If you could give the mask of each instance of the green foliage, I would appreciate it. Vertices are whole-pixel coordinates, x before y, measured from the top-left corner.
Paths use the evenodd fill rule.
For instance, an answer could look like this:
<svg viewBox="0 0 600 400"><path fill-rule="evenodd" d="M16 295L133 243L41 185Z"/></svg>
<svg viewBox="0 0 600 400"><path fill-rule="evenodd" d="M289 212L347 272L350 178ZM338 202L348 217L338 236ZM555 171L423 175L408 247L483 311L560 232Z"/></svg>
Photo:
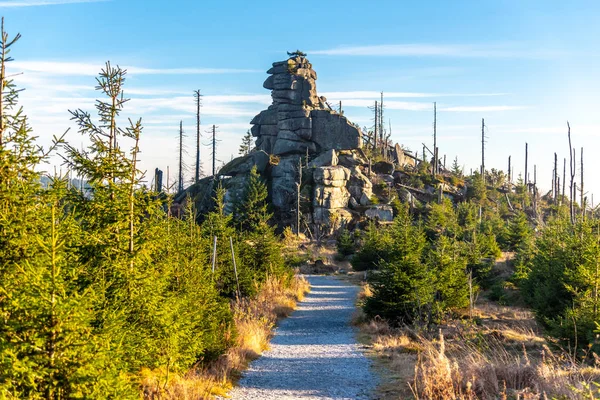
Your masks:
<svg viewBox="0 0 600 400"><path fill-rule="evenodd" d="M455 158L451 167L451 171L454 176L457 177L462 177L463 175L463 169L458 163L458 157L455 157Z"/></svg>
<svg viewBox="0 0 600 400"><path fill-rule="evenodd" d="M536 240L534 249L526 265L525 277L521 283L526 299L536 311L539 318L552 334L559 338L582 347L593 345L594 352L599 350L595 334L596 324L599 319L600 303L598 289L600 285L600 265L599 226L597 221L578 222L573 226L567 217L558 217L551 220Z"/></svg>
<svg viewBox="0 0 600 400"><path fill-rule="evenodd" d="M341 229L336 241L338 254L343 257L353 254L355 251L355 247L354 238L352 234L345 228Z"/></svg>
<svg viewBox="0 0 600 400"><path fill-rule="evenodd" d="M487 193L486 184L483 178L479 172L475 172L470 178L471 183L468 187L466 197L468 201L472 201L481 204L485 201L487 197Z"/></svg>
<svg viewBox="0 0 600 400"><path fill-rule="evenodd" d="M234 216L241 229L247 231L254 231L262 222L266 223L273 215L268 211L268 205L267 201L268 193L266 185L257 171L256 166L253 166L251 170L242 194L242 198L237 199L234 209Z"/></svg>
<svg viewBox="0 0 600 400"><path fill-rule="evenodd" d="M391 231L388 256L382 260L379 272L369 275L369 281L373 290L373 296L367 298L364 307L365 313L371 317L379 316L396 323L409 323L426 318L427 313L434 299L433 272L427 268L423 261L426 239L422 228L413 224L407 210L404 210L394 221Z"/></svg>
<svg viewBox="0 0 600 400"><path fill-rule="evenodd" d="M353 268L358 271L362 271L376 269L383 261L387 260L391 251L392 242L392 238L388 230L384 229L379 229L375 222L370 222L363 234L360 250L356 252L351 261Z"/></svg>
<svg viewBox="0 0 600 400"><path fill-rule="evenodd" d="M146 369L183 372L198 364L218 358L231 345L235 335L229 301L233 296L254 294L266 275L289 276L289 269L284 267L279 238L267 223L266 189L254 170L245 193L244 231L235 231L232 216L225 213L223 188L216 189L215 209L207 215L202 226L196 224L198 216L191 199L186 199L181 218L171 218L160 198L143 187L137 165L142 126L139 120L120 127L121 114L127 101L123 94L126 72L107 63L97 80L99 90L104 97L96 103L97 118L80 109L71 113L81 135L89 139L89 147L83 150L57 139L55 145L64 148L63 158L67 167L89 183L85 194L67 186L64 178L54 176L47 188L42 188L37 170L52 149L45 152L37 147L22 111L17 108L18 93L11 81L3 80L4 95L0 108L0 317L0 398L60 399L65 398L139 398L139 375ZM211 267L213 239L216 235L218 241L214 275ZM3 33L1 46L6 50L13 42ZM3 71L7 58L5 50L1 61ZM233 261L236 257L237 280Z"/></svg>
<svg viewBox="0 0 600 400"><path fill-rule="evenodd" d="M240 145L238 153L242 156L245 156L249 154L253 147L253 141L251 133L249 129L242 139L242 141Z"/></svg>

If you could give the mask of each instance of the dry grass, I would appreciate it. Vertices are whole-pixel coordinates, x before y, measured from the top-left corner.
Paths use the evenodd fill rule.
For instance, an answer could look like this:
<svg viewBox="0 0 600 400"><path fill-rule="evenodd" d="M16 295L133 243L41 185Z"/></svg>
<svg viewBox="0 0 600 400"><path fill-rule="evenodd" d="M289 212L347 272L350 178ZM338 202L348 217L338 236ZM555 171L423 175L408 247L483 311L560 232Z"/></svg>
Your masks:
<svg viewBox="0 0 600 400"><path fill-rule="evenodd" d="M598 365L588 366L574 360L564 354L553 353L546 345L542 346L542 358L531 358L525 347L519 355L506 349L502 341L486 340L481 347L470 342L458 343L449 346L440 331L439 339L435 341L424 338L419 339L424 350L419 354L412 386L415 398L436 400L451 399L495 399L499 398L536 399L594 399L600 397L600 392L594 382L600 382L600 369Z"/></svg>
<svg viewBox="0 0 600 400"><path fill-rule="evenodd" d="M433 400L456 399L600 399L600 362L585 364L573 359L565 352L551 350L530 312L522 308L501 306L481 300L475 313L477 324L468 320L450 320L443 324L435 335L425 331L417 332L410 328L392 328L385 321L378 319L368 321L359 309L352 320L360 328L361 340L368 345L382 376L382 381L378 389L379 399L407 399L411 398ZM365 285L359 296L359 303L372 294L369 287Z"/></svg>
<svg viewBox="0 0 600 400"><path fill-rule="evenodd" d="M143 398L148 399L182 399L186 400L209 399L216 395L225 395L242 371L246 368L250 361L258 357L267 348L272 335L272 330L277 320L287 316L294 310L297 302L303 299L305 294L309 291L309 283L303 277L296 277L290 286L286 287L283 282L275 278L271 278L267 280L256 297L239 301L232 304L236 334L235 343L226 353L211 365L194 368L184 375L169 375L165 370L142 371L142 380Z"/></svg>

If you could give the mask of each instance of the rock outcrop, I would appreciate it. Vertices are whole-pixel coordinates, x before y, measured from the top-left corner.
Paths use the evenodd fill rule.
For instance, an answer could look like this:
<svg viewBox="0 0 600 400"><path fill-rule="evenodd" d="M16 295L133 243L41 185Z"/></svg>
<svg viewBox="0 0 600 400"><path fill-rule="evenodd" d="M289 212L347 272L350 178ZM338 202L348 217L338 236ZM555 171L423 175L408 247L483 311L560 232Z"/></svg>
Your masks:
<svg viewBox="0 0 600 400"><path fill-rule="evenodd" d="M366 210L370 211L373 185L367 176L368 162L362 150L362 134L358 126L349 122L347 118L329 107L325 98L318 95L316 85L317 75L304 55L293 55L289 60L274 63L267 72L269 76L263 84L264 88L271 90L272 104L251 120L252 134L256 139L256 147L250 155L233 160L222 169L220 174L235 177L248 172L254 164L267 179L271 202L274 207L277 219L284 225L294 224L297 206L298 184L302 173L301 196L305 205L304 216L309 224L332 227L366 215ZM389 220L386 211L378 209L368 213L379 220ZM387 163L384 167L386 173L393 173L393 164ZM310 212L306 213L306 207L310 208Z"/></svg>
<svg viewBox="0 0 600 400"><path fill-rule="evenodd" d="M296 183L299 175L300 159L307 156L312 159L308 168L316 168L315 173L321 173L320 167L334 167L338 164L336 150L352 150L361 148L361 133L358 127L350 123L345 117L330 109L325 102L326 98L318 96L316 85L317 76L310 62L303 56L295 56L285 61L275 62L267 72L270 76L265 80L263 87L271 90L272 104L252 119L252 134L257 138L256 145L257 149L279 157L279 162L273 167L271 176L272 202L277 209L284 211L292 209L296 201L297 190ZM327 196L333 199L331 204L347 204L346 194L341 192L340 186L325 186L315 186L315 196ZM313 201L315 207L327 207ZM324 214L317 210L319 216Z"/></svg>

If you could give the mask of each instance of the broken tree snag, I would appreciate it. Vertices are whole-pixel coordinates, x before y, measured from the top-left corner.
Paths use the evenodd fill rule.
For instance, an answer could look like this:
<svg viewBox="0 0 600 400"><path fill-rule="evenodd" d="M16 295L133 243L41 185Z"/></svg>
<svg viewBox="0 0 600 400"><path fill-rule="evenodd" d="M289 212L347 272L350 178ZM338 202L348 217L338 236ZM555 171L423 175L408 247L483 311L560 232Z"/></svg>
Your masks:
<svg viewBox="0 0 600 400"><path fill-rule="evenodd" d="M511 167L511 156L509 156L508 159L508 179L509 187L512 182Z"/></svg>
<svg viewBox="0 0 600 400"><path fill-rule="evenodd" d="M563 200L564 202L565 195L566 177L566 158L563 158L563 168L562 187L562 194L560 203L562 204Z"/></svg>
<svg viewBox="0 0 600 400"><path fill-rule="evenodd" d="M553 200L555 205L559 204L558 203L558 194L559 190L558 186L557 161L557 154L555 151L554 155L554 159L553 180Z"/></svg>
<svg viewBox="0 0 600 400"><path fill-rule="evenodd" d="M525 170L524 179L525 185L527 188L528 182L528 143L526 143L525 146Z"/></svg>
<svg viewBox="0 0 600 400"><path fill-rule="evenodd" d="M378 122L378 101L375 101L374 109L375 117L374 134L374 138L373 149L376 153L377 147L377 142Z"/></svg>
<svg viewBox="0 0 600 400"><path fill-rule="evenodd" d="M202 103L201 102L201 98L202 96L200 90L196 90L194 93L196 100L196 150L195 171L194 182L197 184L200 179L200 155L201 133L200 129L201 127L201 116L200 112Z"/></svg>
<svg viewBox="0 0 600 400"><path fill-rule="evenodd" d="M574 183L575 171L575 155L574 151L575 151L572 147L570 126L567 120L568 134L569 149L570 163L570 185L569 206L571 223L574 224L575 220L574 219L574 203L573 205L574 197L574 187L575 181Z"/></svg>
<svg viewBox="0 0 600 400"><path fill-rule="evenodd" d="M438 168L437 163L438 165L437 152L437 113L436 102L434 102L434 112L433 133L433 140L434 138L433 148L435 153L433 169L433 174L434 176L438 172Z"/></svg>
<svg viewBox="0 0 600 400"><path fill-rule="evenodd" d="M583 147L581 147L580 162L580 201L582 220L585 220L585 210L584 191L584 174L583 153Z"/></svg>
<svg viewBox="0 0 600 400"><path fill-rule="evenodd" d="M484 183L485 181L485 138L484 134L485 124L484 120L482 117L481 136L481 147L482 151L481 153L482 157L481 164L481 173Z"/></svg>

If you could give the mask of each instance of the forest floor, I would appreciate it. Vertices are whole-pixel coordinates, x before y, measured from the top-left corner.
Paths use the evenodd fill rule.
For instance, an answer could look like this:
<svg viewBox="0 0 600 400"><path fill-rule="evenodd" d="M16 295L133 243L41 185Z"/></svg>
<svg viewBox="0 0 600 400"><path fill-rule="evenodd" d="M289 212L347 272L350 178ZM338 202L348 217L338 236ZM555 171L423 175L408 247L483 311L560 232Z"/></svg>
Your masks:
<svg viewBox="0 0 600 400"><path fill-rule="evenodd" d="M372 370L372 361L364 355L362 346L357 342L356 332L350 323L355 310L355 303L360 287L329 276L308 275L307 278L311 285L311 291L298 306L291 316L280 323L270 344L270 349L264 352L261 357L251 363L248 370L243 374L238 386L230 392L231 399L370 399L374 398L373 391L379 382Z"/></svg>

